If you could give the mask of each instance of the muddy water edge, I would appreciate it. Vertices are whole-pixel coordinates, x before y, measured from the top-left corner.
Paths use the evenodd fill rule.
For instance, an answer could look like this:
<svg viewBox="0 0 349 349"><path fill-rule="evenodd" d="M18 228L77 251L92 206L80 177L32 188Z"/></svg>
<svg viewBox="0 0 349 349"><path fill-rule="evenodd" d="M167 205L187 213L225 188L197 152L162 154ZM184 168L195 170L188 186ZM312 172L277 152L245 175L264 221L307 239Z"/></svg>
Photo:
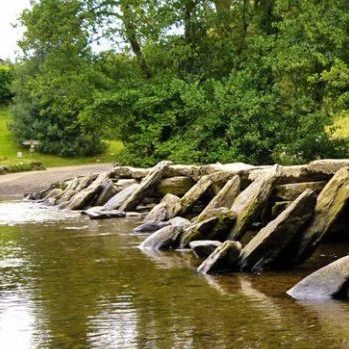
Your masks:
<svg viewBox="0 0 349 349"><path fill-rule="evenodd" d="M234 274L222 276L208 276L197 274L196 269L200 262L189 252L143 252L136 247L147 235L133 234L131 230L141 222L134 219L113 219L105 221L93 221L72 213L64 215L61 211L48 209L36 204L4 201L0 205L0 348L7 348L165 348L308 348L349 348L349 303L337 301L315 302L298 302L287 296L285 291L312 271L349 253L349 243L323 244L309 261L302 266L290 271L258 274Z"/></svg>

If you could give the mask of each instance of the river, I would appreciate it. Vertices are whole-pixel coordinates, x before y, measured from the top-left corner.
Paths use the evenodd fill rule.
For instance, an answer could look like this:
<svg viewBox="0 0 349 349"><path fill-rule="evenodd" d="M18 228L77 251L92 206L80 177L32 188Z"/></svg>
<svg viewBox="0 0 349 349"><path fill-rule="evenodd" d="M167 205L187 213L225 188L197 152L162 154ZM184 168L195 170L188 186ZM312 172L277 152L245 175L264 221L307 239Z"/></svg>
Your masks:
<svg viewBox="0 0 349 349"><path fill-rule="evenodd" d="M63 349L93 348L142 349L165 348L191 349L250 348L349 348L349 303L337 301L317 302L299 302L288 297L285 291L313 270L349 253L349 245L331 244L322 246L313 258L301 268L285 272L270 272L259 275L239 274L220 276L208 276L197 274L196 269L199 261L188 252L143 252L136 247L146 236L132 233L132 229L139 223L135 220L117 219L101 221L92 221L75 213L60 211L18 201L2 201L0 205L0 349L52 348Z"/></svg>

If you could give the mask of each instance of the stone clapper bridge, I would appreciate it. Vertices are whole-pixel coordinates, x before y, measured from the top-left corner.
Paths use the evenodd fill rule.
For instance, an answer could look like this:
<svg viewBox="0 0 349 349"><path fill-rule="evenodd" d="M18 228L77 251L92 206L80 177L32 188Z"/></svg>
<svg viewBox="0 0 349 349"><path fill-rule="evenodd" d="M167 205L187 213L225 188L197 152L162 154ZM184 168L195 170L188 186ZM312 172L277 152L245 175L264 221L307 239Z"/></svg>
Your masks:
<svg viewBox="0 0 349 349"><path fill-rule="evenodd" d="M162 161L152 168L136 168L125 166L116 166L107 172L72 178L60 183L55 183L45 190L29 194L26 199L40 201L47 205L55 205L62 209L79 210L93 219L139 216L143 218L143 223L134 231L151 234L141 243L140 248L157 250L190 248L202 262L198 269L201 273L246 272L259 272L266 270L295 267L309 258L324 238L346 228L345 214L349 209L349 159L335 160L316 160L306 165L286 166L254 166L242 163L201 165L175 165L168 161ZM316 272L287 292L292 296L299 299L338 297L348 299L349 257L345 257Z"/></svg>

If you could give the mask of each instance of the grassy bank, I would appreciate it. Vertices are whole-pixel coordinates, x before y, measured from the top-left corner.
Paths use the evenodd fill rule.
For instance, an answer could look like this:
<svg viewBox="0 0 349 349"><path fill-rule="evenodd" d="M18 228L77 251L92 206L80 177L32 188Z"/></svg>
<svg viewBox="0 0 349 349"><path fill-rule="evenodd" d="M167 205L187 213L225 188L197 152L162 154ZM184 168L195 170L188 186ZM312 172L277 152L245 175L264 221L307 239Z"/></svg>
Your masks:
<svg viewBox="0 0 349 349"><path fill-rule="evenodd" d="M14 165L20 162L24 162L41 161L45 167L52 167L76 165L82 164L116 162L118 153L122 150L122 143L118 141L108 142L108 149L102 154L97 156L89 157L63 158L57 156L40 154L38 153L30 153L27 148L22 147L15 143L12 137L11 131L8 128L8 124L11 118L9 109L5 107L0 107L0 165ZM23 152L23 158L18 160L17 156L17 152Z"/></svg>

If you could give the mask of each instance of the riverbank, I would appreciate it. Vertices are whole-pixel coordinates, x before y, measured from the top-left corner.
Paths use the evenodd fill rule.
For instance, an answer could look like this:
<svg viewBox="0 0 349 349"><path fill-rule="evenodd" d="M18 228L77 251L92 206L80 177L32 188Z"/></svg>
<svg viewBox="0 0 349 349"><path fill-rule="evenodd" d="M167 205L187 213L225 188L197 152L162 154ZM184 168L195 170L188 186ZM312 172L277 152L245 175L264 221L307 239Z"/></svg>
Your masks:
<svg viewBox="0 0 349 349"><path fill-rule="evenodd" d="M50 185L52 183L64 181L71 177L82 176L86 175L91 172L96 173L101 173L113 167L111 163L103 163L101 164L94 164L74 166L70 166L49 168L44 171L36 171L15 173L7 174L0 176L0 196L7 196L22 197L26 193L34 191L39 191Z"/></svg>

